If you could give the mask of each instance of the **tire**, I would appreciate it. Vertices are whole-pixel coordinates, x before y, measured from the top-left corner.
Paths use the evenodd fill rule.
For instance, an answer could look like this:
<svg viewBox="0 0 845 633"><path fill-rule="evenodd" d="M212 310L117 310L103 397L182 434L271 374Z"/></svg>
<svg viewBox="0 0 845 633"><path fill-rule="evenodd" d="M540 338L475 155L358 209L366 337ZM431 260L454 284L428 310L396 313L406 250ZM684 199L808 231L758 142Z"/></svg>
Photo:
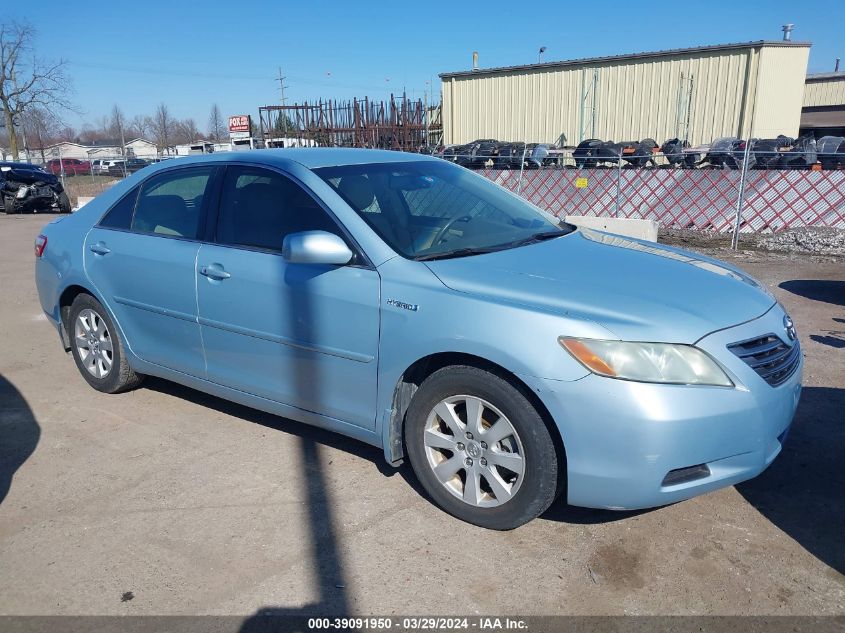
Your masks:
<svg viewBox="0 0 845 633"><path fill-rule="evenodd" d="M142 382L143 376L137 373L129 367L123 345L117 330L108 313L98 301L88 294L81 294L76 297L69 311L69 321L65 324L71 343L71 350L77 366L84 379L96 390L106 393L117 393L135 388Z"/></svg>
<svg viewBox="0 0 845 633"><path fill-rule="evenodd" d="M542 514L554 501L558 488L559 461L553 440L544 421L523 393L501 376L471 366L450 366L437 371L427 378L415 393L406 415L404 434L407 453L416 476L432 500L445 511L459 519L488 529L509 530L518 527ZM477 410L481 404L481 424L467 434L467 410ZM475 481L475 486L467 486L468 481Z"/></svg>
<svg viewBox="0 0 845 633"><path fill-rule="evenodd" d="M59 194L58 198L58 202L60 213L71 213L71 204L69 199L67 193L63 191Z"/></svg>
<svg viewBox="0 0 845 633"><path fill-rule="evenodd" d="M14 196L4 196L4 210L7 215L12 215L17 213L16 200Z"/></svg>

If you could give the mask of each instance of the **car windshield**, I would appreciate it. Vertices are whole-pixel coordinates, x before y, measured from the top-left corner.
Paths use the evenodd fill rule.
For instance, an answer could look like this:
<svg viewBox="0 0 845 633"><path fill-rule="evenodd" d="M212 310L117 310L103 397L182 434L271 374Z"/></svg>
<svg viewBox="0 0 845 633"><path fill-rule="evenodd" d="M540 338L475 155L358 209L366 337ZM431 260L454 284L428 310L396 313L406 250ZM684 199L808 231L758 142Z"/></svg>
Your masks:
<svg viewBox="0 0 845 633"><path fill-rule="evenodd" d="M445 161L423 161L339 166L314 169L392 248L406 258L421 260L466 256L510 248L567 234L575 228L545 213L517 196L468 170Z"/></svg>

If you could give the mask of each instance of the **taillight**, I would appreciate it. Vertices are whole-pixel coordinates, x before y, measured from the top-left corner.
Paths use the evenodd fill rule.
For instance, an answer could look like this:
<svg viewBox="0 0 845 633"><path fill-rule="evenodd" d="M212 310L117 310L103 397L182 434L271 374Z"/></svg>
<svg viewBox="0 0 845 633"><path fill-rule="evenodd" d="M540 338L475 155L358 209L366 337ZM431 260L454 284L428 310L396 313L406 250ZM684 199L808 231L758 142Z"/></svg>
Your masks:
<svg viewBox="0 0 845 633"><path fill-rule="evenodd" d="M35 256L38 258L42 257L44 251L47 245L47 237L42 234L35 239L35 243L34 247L35 251Z"/></svg>

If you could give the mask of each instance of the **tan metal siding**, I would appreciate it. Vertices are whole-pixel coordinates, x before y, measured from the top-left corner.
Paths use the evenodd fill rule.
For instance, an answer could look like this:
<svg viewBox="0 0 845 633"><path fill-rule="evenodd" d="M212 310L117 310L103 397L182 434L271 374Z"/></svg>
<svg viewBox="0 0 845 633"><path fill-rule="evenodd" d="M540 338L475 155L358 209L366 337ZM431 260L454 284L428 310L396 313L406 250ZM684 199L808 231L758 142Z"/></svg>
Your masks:
<svg viewBox="0 0 845 633"><path fill-rule="evenodd" d="M807 107L841 105L845 105L845 73L839 78L816 81L807 81L804 90L803 106Z"/></svg>
<svg viewBox="0 0 845 633"><path fill-rule="evenodd" d="M659 143L678 134L679 105L678 101L681 77L693 76L692 102L689 137L692 143L710 142L714 137L747 134L751 118L750 110L757 105L757 80L762 79L770 86L770 75L757 76L759 48L740 48L580 64L557 67L510 69L500 72L444 77L444 142L465 143L478 138L575 144L581 140L582 77L586 74L587 86L591 84L594 68L599 68L595 130L595 136L603 139L630 140L652 137ZM784 51L772 56L772 68L781 63L787 68L788 82L797 81L795 90L800 98L809 49L772 47L772 51ZM764 106L762 112L764 127L787 126L780 133L791 133L794 117L785 111L791 100L784 107ZM590 136L589 113L585 112L585 136ZM794 121L796 133L800 103ZM800 79L793 78L802 66Z"/></svg>
<svg viewBox="0 0 845 633"><path fill-rule="evenodd" d="M754 121L751 136L759 138L771 138L781 134L797 138L799 132L804 83L809 55L809 49L799 48L765 47L760 50L760 64L757 79L756 104L754 111Z"/></svg>

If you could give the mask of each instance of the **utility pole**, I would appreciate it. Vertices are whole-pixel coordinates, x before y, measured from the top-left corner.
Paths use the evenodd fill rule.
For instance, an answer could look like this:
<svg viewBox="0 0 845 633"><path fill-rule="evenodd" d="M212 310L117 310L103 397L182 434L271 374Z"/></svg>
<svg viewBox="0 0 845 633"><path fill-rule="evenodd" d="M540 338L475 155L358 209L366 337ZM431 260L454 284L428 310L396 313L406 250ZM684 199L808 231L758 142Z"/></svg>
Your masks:
<svg viewBox="0 0 845 633"><path fill-rule="evenodd" d="M283 76L281 66L278 69L278 77L277 79L279 83L281 105L286 106L285 89L287 87L284 83L286 77ZM283 124L284 136L287 137L287 119L286 110L282 110L281 113Z"/></svg>

